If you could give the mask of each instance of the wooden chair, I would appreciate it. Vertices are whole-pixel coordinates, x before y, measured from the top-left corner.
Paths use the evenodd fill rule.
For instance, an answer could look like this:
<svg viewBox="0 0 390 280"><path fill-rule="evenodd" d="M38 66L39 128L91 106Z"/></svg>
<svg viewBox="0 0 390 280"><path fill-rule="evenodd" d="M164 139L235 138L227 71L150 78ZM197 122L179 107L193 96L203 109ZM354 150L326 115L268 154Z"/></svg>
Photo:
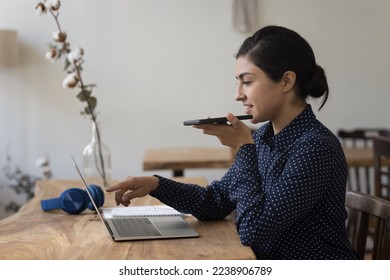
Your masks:
<svg viewBox="0 0 390 280"><path fill-rule="evenodd" d="M390 136L390 129L382 128L360 128L352 130L348 130L340 129L337 133L337 135L340 139L343 145L355 148L362 147L368 147L372 146L372 138L379 135L380 136Z"/></svg>
<svg viewBox="0 0 390 280"><path fill-rule="evenodd" d="M382 128L359 128L361 129L349 130L340 130L336 133L344 147L357 148L372 148L373 144L372 138L378 135L390 135L390 130ZM374 194L374 181L373 174L374 172L373 167L362 166L362 167L355 166L349 168L348 189L356 191L370 194Z"/></svg>
<svg viewBox="0 0 390 280"><path fill-rule="evenodd" d="M372 195L351 191L347 191L346 196L346 205L349 215L347 222L347 228L352 246L358 253L361 259L367 259L367 239L369 235L369 228L374 224L373 241L373 247L371 257L373 259L381 259L390 260L390 201Z"/></svg>
<svg viewBox="0 0 390 280"><path fill-rule="evenodd" d="M389 167L390 155L390 137L381 136L373 137L374 161L374 166L375 188L375 195L386 199L390 201L390 171ZM383 163L387 160L387 164Z"/></svg>

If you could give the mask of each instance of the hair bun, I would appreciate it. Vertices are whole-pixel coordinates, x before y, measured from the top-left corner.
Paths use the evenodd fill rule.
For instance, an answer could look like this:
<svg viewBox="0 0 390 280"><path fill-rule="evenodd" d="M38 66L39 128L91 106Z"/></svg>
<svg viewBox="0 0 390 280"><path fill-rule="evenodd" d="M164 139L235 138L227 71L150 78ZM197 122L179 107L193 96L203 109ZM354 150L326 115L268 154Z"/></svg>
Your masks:
<svg viewBox="0 0 390 280"><path fill-rule="evenodd" d="M309 96L315 97L317 98L322 96L329 90L328 85L324 70L321 66L317 65L316 66L312 76L307 85L307 91Z"/></svg>

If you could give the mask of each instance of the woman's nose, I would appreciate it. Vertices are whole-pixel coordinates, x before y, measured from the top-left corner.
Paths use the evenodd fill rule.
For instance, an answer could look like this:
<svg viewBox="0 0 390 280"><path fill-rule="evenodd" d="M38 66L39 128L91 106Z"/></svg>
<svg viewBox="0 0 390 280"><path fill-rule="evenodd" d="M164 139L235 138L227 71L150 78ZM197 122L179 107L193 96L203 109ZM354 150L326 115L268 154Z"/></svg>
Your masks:
<svg viewBox="0 0 390 280"><path fill-rule="evenodd" d="M239 84L236 89L235 100L238 101L242 101L245 97L244 92L243 94L242 88Z"/></svg>

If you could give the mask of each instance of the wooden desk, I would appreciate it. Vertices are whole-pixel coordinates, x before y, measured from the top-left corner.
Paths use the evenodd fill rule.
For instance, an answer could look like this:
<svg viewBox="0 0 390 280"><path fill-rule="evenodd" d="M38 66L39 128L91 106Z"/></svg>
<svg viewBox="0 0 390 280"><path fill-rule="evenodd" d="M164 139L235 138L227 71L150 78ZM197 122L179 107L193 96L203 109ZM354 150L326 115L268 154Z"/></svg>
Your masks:
<svg viewBox="0 0 390 280"><path fill-rule="evenodd" d="M71 215L59 210L55 210L48 212L42 212L39 200L57 197L67 188L83 186L79 181L50 181L39 181L36 185L34 198L22 207L19 212L0 221L0 259L23 259L27 260L34 259L42 260L51 259L84 259L93 260L100 259L104 260L111 259L117 260L128 259L255 259L254 254L250 248L241 245L232 218L226 220L205 222L199 221L192 217L184 218L199 232L200 237L194 238L120 242L114 242L108 234L104 226L95 214L88 209L79 215ZM158 204L160 201L148 196L133 201L133 205ZM105 193L105 207L115 206L113 193ZM179 181L207 184L206 180L202 178L183 178Z"/></svg>
<svg viewBox="0 0 390 280"><path fill-rule="evenodd" d="M371 148L344 148L344 151L348 166L353 167L373 167L374 163L374 156L373 149Z"/></svg>
<svg viewBox="0 0 390 280"><path fill-rule="evenodd" d="M344 151L346 158L348 166L353 167L373 167L374 165L374 153L373 148L344 148ZM390 159L385 159L384 157L383 162L384 165L390 166Z"/></svg>
<svg viewBox="0 0 390 280"><path fill-rule="evenodd" d="M173 171L173 177L180 177L184 176L184 170L192 168L229 168L232 163L232 153L231 149L227 148L193 147L186 148L172 148L150 149L146 150L142 168L146 171L168 169Z"/></svg>

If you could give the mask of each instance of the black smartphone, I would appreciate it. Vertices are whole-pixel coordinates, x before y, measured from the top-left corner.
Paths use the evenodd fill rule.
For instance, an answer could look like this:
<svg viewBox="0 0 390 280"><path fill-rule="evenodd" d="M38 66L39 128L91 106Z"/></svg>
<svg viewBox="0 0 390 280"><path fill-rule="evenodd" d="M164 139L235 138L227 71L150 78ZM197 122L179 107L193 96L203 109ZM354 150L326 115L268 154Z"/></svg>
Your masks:
<svg viewBox="0 0 390 280"><path fill-rule="evenodd" d="M192 125L211 124L226 124L228 121L226 117L219 117L215 118L208 118L202 119L188 120L183 122L184 125L187 126ZM241 115L239 116L235 116L240 120L252 119L254 117L251 115Z"/></svg>

